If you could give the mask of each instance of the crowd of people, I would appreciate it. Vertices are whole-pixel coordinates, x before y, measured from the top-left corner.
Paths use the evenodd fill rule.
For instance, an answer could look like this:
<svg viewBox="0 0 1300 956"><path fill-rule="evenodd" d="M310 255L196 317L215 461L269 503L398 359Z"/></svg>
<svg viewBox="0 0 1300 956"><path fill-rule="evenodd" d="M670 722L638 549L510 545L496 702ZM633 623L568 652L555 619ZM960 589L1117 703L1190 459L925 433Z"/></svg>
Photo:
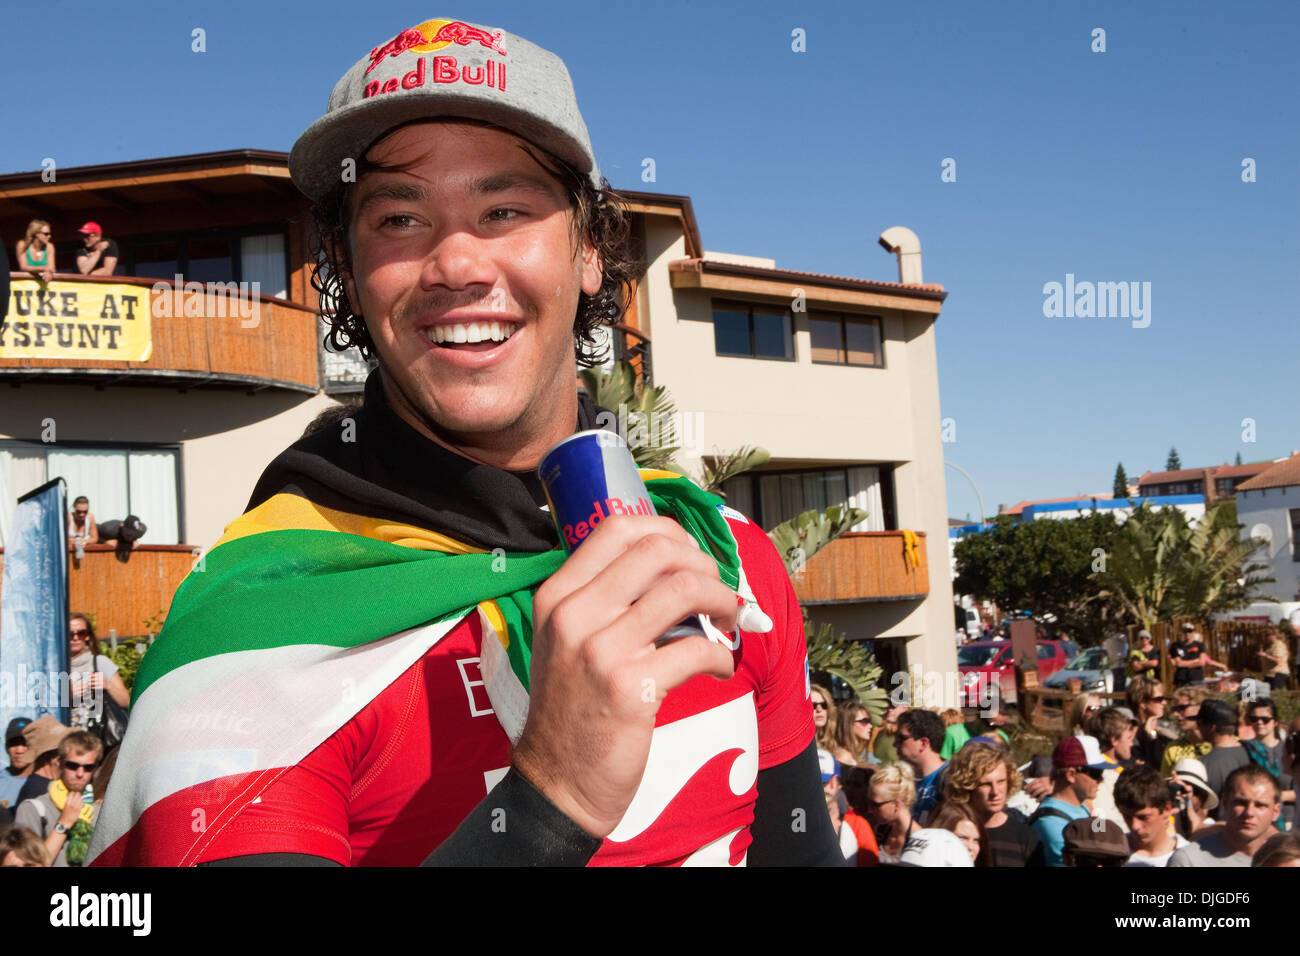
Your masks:
<svg viewBox="0 0 1300 956"><path fill-rule="evenodd" d="M130 696L114 662L100 652L92 624L84 613L70 615L69 642L69 726L48 715L35 719L21 716L10 721L5 731L6 765L0 773L0 866L80 866L84 860L114 760L114 747L120 740L120 731L107 718L113 708L126 709Z"/></svg>
<svg viewBox="0 0 1300 956"><path fill-rule="evenodd" d="M878 723L857 699L836 703L827 688L814 684L811 695L827 806L845 858L857 865L1056 867L1067 866L1300 866L1300 834L1294 830L1295 774L1300 768L1300 717L1283 727L1268 682L1246 680L1238 690L1235 706L1198 685L1182 685L1168 699L1152 668L1140 668L1125 690L1126 706L1106 706L1097 694L1081 693L1066 710L1067 732L1050 754L1017 766L1002 713L892 707Z"/></svg>

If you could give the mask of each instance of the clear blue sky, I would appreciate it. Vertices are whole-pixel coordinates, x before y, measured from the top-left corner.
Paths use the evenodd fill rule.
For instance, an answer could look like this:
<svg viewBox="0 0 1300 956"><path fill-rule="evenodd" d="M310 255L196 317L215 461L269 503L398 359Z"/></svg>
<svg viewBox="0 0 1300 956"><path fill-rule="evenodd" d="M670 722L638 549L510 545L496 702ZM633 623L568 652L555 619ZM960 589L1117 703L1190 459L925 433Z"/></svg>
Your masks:
<svg viewBox="0 0 1300 956"><path fill-rule="evenodd" d="M990 513L999 502L1109 490L1117 460L1131 476L1162 468L1171 444L1190 465L1276 457L1300 447L1300 343L1294 285L1300 270L1300 5L1293 2L851 3L432 3L100 2L7 3L0 52L4 96L0 172L38 169L44 156L70 166L235 148L285 149L322 110L332 84L355 60L405 27L442 15L506 28L559 53L569 65L602 169L615 186L691 195L706 248L775 258L780 267L892 280L897 268L875 239L888 226L907 225L922 238L925 276L951 293L936 327L942 411L956 426L945 456L974 475ZM1069 273L1081 280L1151 282L1151 323L1140 329L1124 318L1045 318L1043 286ZM977 514L971 486L947 468L949 515ZM206 30L207 53L190 51L194 27ZM955 159L957 182L940 182L941 161ZM645 156L656 160L657 182L640 181ZM1255 419L1257 442L1242 443L1242 419ZM806 53L791 52L793 29L806 30ZM1241 162L1255 159L1257 182L1243 184ZM1097 27L1105 29L1106 52L1090 51Z"/></svg>

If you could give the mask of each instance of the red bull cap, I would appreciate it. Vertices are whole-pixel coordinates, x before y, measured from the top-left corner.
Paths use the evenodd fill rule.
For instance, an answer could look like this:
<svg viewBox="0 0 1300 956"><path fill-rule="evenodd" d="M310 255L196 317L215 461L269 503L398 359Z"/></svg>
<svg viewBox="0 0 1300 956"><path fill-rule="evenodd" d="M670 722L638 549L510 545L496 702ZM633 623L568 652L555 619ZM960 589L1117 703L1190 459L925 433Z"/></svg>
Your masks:
<svg viewBox="0 0 1300 956"><path fill-rule="evenodd" d="M548 151L586 175L599 192L601 179L568 71L560 57L504 30L450 19L432 19L407 29L367 52L335 85L324 114L299 137L291 152L288 165L295 185L312 200L319 201L343 180L349 158L357 161L386 133L403 124L425 118L467 118L493 123Z"/></svg>

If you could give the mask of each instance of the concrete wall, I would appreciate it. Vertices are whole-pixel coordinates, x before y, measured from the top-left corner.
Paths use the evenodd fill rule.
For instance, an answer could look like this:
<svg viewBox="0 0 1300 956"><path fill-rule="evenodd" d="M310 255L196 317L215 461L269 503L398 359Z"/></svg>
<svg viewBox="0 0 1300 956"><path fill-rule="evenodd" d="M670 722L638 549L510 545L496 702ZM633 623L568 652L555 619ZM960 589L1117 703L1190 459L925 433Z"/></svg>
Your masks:
<svg viewBox="0 0 1300 956"><path fill-rule="evenodd" d="M31 383L0 391L0 437L39 442L44 418L54 418L57 440L102 443L130 442L181 445L181 495L185 543L206 548L220 537L226 524L243 512L255 482L269 461L295 440L318 413L335 402L323 395L267 390L253 394L240 390L196 389L184 393L171 388L116 385L99 392L89 385L52 385Z"/></svg>
<svg viewBox="0 0 1300 956"><path fill-rule="evenodd" d="M1261 535L1255 530L1258 525L1267 525L1271 538L1270 544L1253 555L1252 560L1269 563L1274 583L1261 585L1258 590L1259 595L1272 597L1280 601L1300 601L1300 563L1294 560L1295 549L1300 547L1300 543L1292 540L1290 509L1300 509L1300 486L1288 486L1235 492L1238 521L1244 527L1241 533L1243 538Z"/></svg>
<svg viewBox="0 0 1300 956"><path fill-rule="evenodd" d="M895 501L898 526L928 533L930 594L926 601L867 603L816 608L815 619L831 621L853 637L898 638L906 641L908 663L928 671L956 671L950 569L945 557L948 531L933 317L898 311L881 311L884 369L813 364L806 316L795 313L795 362L717 357L709 291L671 288L667 262L687 256L680 227L667 218L647 217L646 252L649 269L644 283L642 320L651 339L655 383L669 388L690 432L680 460L697 473L701 456L734 450L748 443L766 448L777 462L810 467L879 462L895 462Z"/></svg>

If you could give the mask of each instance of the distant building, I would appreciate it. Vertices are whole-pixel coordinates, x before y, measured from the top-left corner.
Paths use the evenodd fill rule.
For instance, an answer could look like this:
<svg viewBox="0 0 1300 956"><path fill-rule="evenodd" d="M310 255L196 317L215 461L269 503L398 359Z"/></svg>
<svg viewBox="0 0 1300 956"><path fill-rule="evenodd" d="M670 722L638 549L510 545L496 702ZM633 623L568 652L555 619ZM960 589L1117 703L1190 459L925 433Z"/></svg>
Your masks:
<svg viewBox="0 0 1300 956"><path fill-rule="evenodd" d="M1274 463L1252 478L1237 485L1235 493L1239 523L1243 525L1242 536L1264 538L1269 542L1252 555L1252 559L1269 565L1274 582L1260 585L1257 593L1281 601L1300 601L1300 452L1293 452L1291 456Z"/></svg>
<svg viewBox="0 0 1300 956"><path fill-rule="evenodd" d="M1271 460L1237 465L1210 466L1159 472L1147 472L1138 479L1138 496L1143 497L1155 497L1194 494L1204 496L1207 504L1219 497L1233 494L1237 486L1261 473L1272 465Z"/></svg>

